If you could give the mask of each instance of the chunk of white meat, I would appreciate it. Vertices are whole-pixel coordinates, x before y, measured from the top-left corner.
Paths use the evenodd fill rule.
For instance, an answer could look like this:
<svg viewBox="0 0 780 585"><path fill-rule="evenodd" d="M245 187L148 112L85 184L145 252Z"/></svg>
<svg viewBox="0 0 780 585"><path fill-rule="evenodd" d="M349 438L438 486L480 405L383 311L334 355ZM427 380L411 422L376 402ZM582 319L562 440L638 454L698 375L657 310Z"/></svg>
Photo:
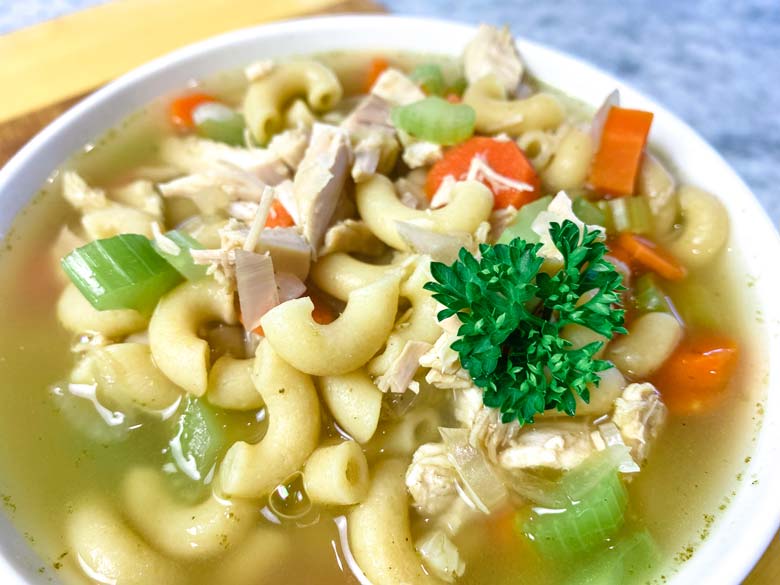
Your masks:
<svg viewBox="0 0 780 585"><path fill-rule="evenodd" d="M616 399L612 420L619 429L625 443L631 450L633 458L641 464L646 460L651 442L657 437L666 418L667 410L661 399L657 390L651 383L632 383L627 386L620 397Z"/></svg>
<svg viewBox="0 0 780 585"><path fill-rule="evenodd" d="M390 104L395 106L402 105L407 105L425 98L425 94L419 86L407 76L396 68L388 68L378 77L371 89L370 93L384 100Z"/></svg>
<svg viewBox="0 0 780 585"><path fill-rule="evenodd" d="M463 58L465 77L469 83L474 83L488 75L494 75L509 94L514 94L523 76L524 67L515 42L508 27L499 28L482 23L474 37L467 45L464 51Z"/></svg>
<svg viewBox="0 0 780 585"><path fill-rule="evenodd" d="M473 387L473 382L467 371L460 365L458 353L450 347L457 337L451 333L444 332L434 344L432 348L422 356L419 361L421 366L429 369L425 379L430 384L441 389L467 390Z"/></svg>
<svg viewBox="0 0 780 585"><path fill-rule="evenodd" d="M378 388L383 392L402 393L409 390L419 394L419 384L413 379L420 366L419 360L432 346L424 341L407 341L398 357L392 362L387 371L375 380Z"/></svg>
<svg viewBox="0 0 780 585"><path fill-rule="evenodd" d="M518 211L514 206L510 205L505 208L497 209L492 212L489 219L490 227L490 238L493 242L497 241L506 228L508 226L512 223L517 215Z"/></svg>
<svg viewBox="0 0 780 585"><path fill-rule="evenodd" d="M191 174L200 173L221 163L225 163L241 169L253 175L268 185L275 185L287 178L289 174L287 166L276 154L267 149L234 147L223 143L192 136L186 137L171 137L162 141L160 154L162 162L177 167L184 173Z"/></svg>
<svg viewBox="0 0 780 585"><path fill-rule="evenodd" d="M318 252L319 257L338 252L357 252L372 256L382 255L387 249L385 244L379 240L362 220L346 219L330 227L325 235L324 242Z"/></svg>
<svg viewBox="0 0 780 585"><path fill-rule="evenodd" d="M429 516L438 514L446 510L459 498L457 488L458 475L448 456L446 446L442 443L428 443L420 446L413 455L412 462L406 471L405 482L408 490L412 498L414 507L422 514Z"/></svg>
<svg viewBox="0 0 780 585"><path fill-rule="evenodd" d="M402 156L403 161L412 169L418 168L431 165L443 157L443 152L442 147L437 144L415 138L402 131L398 130L398 134L400 141L404 148Z"/></svg>
<svg viewBox="0 0 780 585"><path fill-rule="evenodd" d="M251 83L259 80L267 76L275 67L273 60L269 59L264 59L251 63L245 67L244 72L246 79Z"/></svg>
<svg viewBox="0 0 780 585"><path fill-rule="evenodd" d="M372 93L362 99L354 109L344 120L341 125L347 132L355 133L367 128L383 128L391 132L394 130L391 119L391 102L374 93ZM414 89L419 89L415 85Z"/></svg>
<svg viewBox="0 0 780 585"><path fill-rule="evenodd" d="M62 193L63 197L69 204L82 213L106 207L108 203L104 189L90 187L85 180L75 171L64 171L62 175Z"/></svg>
<svg viewBox="0 0 780 585"><path fill-rule="evenodd" d="M275 154L292 170L296 170L302 161L308 145L310 137L310 133L308 129L303 127L286 130L275 135L268 144L268 150Z"/></svg>
<svg viewBox="0 0 780 585"><path fill-rule="evenodd" d="M505 448L501 449L497 456L497 464L507 470L545 467L549 469L566 470L572 469L582 463L597 450L589 428L583 423L557 423L541 424L537 423L516 433L514 437L508 441Z"/></svg>
<svg viewBox="0 0 780 585"><path fill-rule="evenodd" d="M258 252L266 252L270 255L277 270L287 272L299 278L301 281L305 281L308 275L311 263L312 251L311 247L307 241L300 233L297 228L266 228L261 232L257 246Z"/></svg>
<svg viewBox="0 0 780 585"><path fill-rule="evenodd" d="M427 173L424 169L416 169L397 179L394 184L395 188L400 200L409 207L417 209L424 209L430 206L428 198L425 192L425 184Z"/></svg>
<svg viewBox="0 0 780 585"><path fill-rule="evenodd" d="M385 100L373 94L368 94L343 121L341 125L350 135L353 144L354 160L351 173L353 178L356 182L363 181L381 169L388 170L394 164L398 149L398 144L395 138L395 131L390 118L390 104Z"/></svg>
<svg viewBox="0 0 780 585"><path fill-rule="evenodd" d="M119 203L139 210L160 221L163 219L163 202L152 181L148 180L135 180L127 184L112 190L110 194L111 199Z"/></svg>
<svg viewBox="0 0 780 585"><path fill-rule="evenodd" d="M415 542L415 548L422 559L425 566L432 574L440 579L449 583L454 583L456 579L464 574L466 566L456 546L443 530L436 529L429 532Z"/></svg>
<svg viewBox="0 0 780 585"><path fill-rule="evenodd" d="M312 128L311 140L294 178L294 194L303 229L303 233L315 251L319 248L339 202L351 159L351 151L348 135L343 129L333 126L317 123Z"/></svg>
<svg viewBox="0 0 780 585"><path fill-rule="evenodd" d="M580 228L581 234L586 229L590 231L596 230L605 235L605 229L601 226L587 225L576 216L572 209L572 201L564 191L560 191L553 199L545 210L540 212L532 223L531 228L535 233L539 235L542 246L539 252L540 256L554 263L559 264L563 262L563 256L554 243L550 234L550 227L553 222L561 224L566 220L570 220Z"/></svg>

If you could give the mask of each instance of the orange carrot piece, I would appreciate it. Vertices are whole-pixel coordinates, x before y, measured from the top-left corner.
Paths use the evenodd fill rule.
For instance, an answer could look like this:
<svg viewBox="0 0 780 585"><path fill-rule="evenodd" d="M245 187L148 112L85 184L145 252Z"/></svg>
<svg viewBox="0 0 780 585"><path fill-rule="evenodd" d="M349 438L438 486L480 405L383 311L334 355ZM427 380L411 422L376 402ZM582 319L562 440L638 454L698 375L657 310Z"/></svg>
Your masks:
<svg viewBox="0 0 780 585"><path fill-rule="evenodd" d="M446 95L445 99L450 103L457 104L462 102L462 99L458 94L454 93L450 93Z"/></svg>
<svg viewBox="0 0 780 585"><path fill-rule="evenodd" d="M622 233L615 242L615 246L610 253L622 259L626 258L630 266L639 264L643 267L656 273L667 280L680 280L686 276L687 271L670 253L648 239L629 233ZM618 250L622 250L623 254Z"/></svg>
<svg viewBox="0 0 780 585"><path fill-rule="evenodd" d="M383 57L374 57L370 63L364 86L364 93L370 93L371 89L381 74L388 69L390 65L387 59Z"/></svg>
<svg viewBox="0 0 780 585"><path fill-rule="evenodd" d="M500 209L512 206L518 209L540 196L540 180L528 158L515 142L477 136L471 138L465 142L450 149L445 153L444 157L435 163L428 173L425 186L428 197L432 198L446 176L453 175L457 181L466 177L473 158L477 156L482 157L488 166L499 174L516 181L527 183L532 187L532 191L522 191L508 187L498 188L485 179L481 181L494 192L494 209Z"/></svg>
<svg viewBox="0 0 780 585"><path fill-rule="evenodd" d="M278 200L274 200L271 207L265 226L266 228L283 227L291 227L295 225L295 222L286 209Z"/></svg>
<svg viewBox="0 0 780 585"><path fill-rule="evenodd" d="M607 116L597 153L594 158L590 175L590 183L597 192L614 196L624 196L633 194L642 156L653 118L653 113L616 107L612 107Z"/></svg>
<svg viewBox="0 0 780 585"><path fill-rule="evenodd" d="M192 93L178 98L172 101L169 108L169 117L174 126L181 130L190 130L194 127L194 123L192 115L195 109L202 104L219 101L215 98L205 93Z"/></svg>
<svg viewBox="0 0 780 585"><path fill-rule="evenodd" d="M652 377L652 381L660 391L664 401L672 414L683 416L699 414L710 412L724 400L726 395L724 391L732 377L738 361L739 351L735 341L716 335L706 335L684 340L656 374Z"/></svg>

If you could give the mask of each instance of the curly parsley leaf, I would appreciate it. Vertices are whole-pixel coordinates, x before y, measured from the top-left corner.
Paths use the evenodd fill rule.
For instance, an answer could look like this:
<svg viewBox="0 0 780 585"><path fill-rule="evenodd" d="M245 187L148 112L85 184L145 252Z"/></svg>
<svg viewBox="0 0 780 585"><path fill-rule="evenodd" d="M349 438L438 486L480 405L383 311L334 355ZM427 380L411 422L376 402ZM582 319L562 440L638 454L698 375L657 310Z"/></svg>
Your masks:
<svg viewBox="0 0 780 585"><path fill-rule="evenodd" d="M562 267L552 275L541 271L544 259L538 255L542 244L530 244L519 238L507 244L481 245L479 260L462 248L458 260L450 266L432 262L431 271L434 281L424 285L445 308L437 315L440 321L456 314L462 323L452 349L459 353L461 364L470 374L477 386L483 389L483 401L486 406L501 409L503 422L533 423L535 415L553 407L574 416L576 408L575 394L589 402L588 384L599 385L598 373L610 367L608 362L594 358L604 343L594 342L577 349L560 336L561 329L568 324L578 324L608 338L623 332L624 312L621 307L621 276L605 258L606 248L596 230L583 233L575 223L567 221L550 224L550 237L563 257Z"/></svg>

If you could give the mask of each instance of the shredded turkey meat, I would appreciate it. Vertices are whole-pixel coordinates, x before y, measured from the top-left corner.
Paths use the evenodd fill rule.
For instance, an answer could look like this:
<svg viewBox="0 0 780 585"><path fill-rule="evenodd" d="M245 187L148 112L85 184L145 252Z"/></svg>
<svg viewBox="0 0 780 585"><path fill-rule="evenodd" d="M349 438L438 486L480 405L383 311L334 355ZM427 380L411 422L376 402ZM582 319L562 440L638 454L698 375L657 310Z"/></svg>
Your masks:
<svg viewBox="0 0 780 585"><path fill-rule="evenodd" d="M423 515L434 515L439 514L449 508L458 497L457 486L457 472L448 457L447 450L443 443L429 443L421 445L415 452L411 464L407 470L405 479L407 488L412 498L414 507Z"/></svg>
<svg viewBox="0 0 780 585"><path fill-rule="evenodd" d="M420 366L419 361L422 355L426 353L432 346L428 343L421 341L407 341L398 357L393 361L385 373L376 380L377 387L383 392L404 393L407 389L419 394L419 384L413 379Z"/></svg>
<svg viewBox="0 0 780 585"><path fill-rule="evenodd" d="M651 441L657 437L666 418L667 410L654 386L649 383L632 383L627 386L620 397L616 399L612 420L620 431L625 443L631 450L633 458L639 463L643 463L647 457Z"/></svg>
<svg viewBox="0 0 780 585"><path fill-rule="evenodd" d="M524 69L515 41L507 27L501 29L484 24L479 27L477 33L465 48L463 56L463 63L465 75L469 83L474 83L488 75L493 75L509 95L514 95L522 78Z"/></svg>
<svg viewBox="0 0 780 585"><path fill-rule="evenodd" d="M371 256L376 256L384 253L387 249L386 245L378 239L362 220L346 219L330 227L325 235L323 244L319 250L318 255L323 256L337 252L357 252Z"/></svg>

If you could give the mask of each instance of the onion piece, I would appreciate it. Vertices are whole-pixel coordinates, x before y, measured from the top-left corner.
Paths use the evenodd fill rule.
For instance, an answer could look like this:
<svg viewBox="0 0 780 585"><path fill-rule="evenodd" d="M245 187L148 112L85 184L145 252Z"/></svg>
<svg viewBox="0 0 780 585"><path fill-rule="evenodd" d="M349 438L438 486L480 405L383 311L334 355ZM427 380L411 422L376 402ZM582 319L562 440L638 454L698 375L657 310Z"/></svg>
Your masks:
<svg viewBox="0 0 780 585"><path fill-rule="evenodd" d="M471 243L469 235L465 233L453 234L443 234L434 232L409 222L396 221L397 232L401 239L416 253L428 255L435 261L450 263L455 261L461 248L466 247Z"/></svg>
<svg viewBox="0 0 780 585"><path fill-rule="evenodd" d="M599 149L602 132L609 112L613 106L617 108L620 104L620 97L619 90L615 89L607 96L601 106L594 115L591 124L590 135L595 153Z"/></svg>
<svg viewBox="0 0 780 585"><path fill-rule="evenodd" d="M621 433L617 426L614 422L609 421L598 425L598 431L604 442L605 448L610 449L618 469L622 473L636 473L640 471L640 467L632 457L630 448L626 446Z"/></svg>
<svg viewBox="0 0 780 585"><path fill-rule="evenodd" d="M279 304L279 297L271 257L266 254L259 254L238 249L235 251L236 263L236 279L243 324L248 331L256 329L265 313Z"/></svg>
<svg viewBox="0 0 780 585"><path fill-rule="evenodd" d="M306 291L306 285L296 275L286 272L280 272L275 275L278 292L279 303L281 303L301 297Z"/></svg>
<svg viewBox="0 0 780 585"><path fill-rule="evenodd" d="M466 494L481 512L489 514L503 503L507 496L507 491L502 481L494 472L488 464L481 451L471 445L468 440L468 429L463 428L459 429L439 427L439 431L447 449L448 458L458 472Z"/></svg>

